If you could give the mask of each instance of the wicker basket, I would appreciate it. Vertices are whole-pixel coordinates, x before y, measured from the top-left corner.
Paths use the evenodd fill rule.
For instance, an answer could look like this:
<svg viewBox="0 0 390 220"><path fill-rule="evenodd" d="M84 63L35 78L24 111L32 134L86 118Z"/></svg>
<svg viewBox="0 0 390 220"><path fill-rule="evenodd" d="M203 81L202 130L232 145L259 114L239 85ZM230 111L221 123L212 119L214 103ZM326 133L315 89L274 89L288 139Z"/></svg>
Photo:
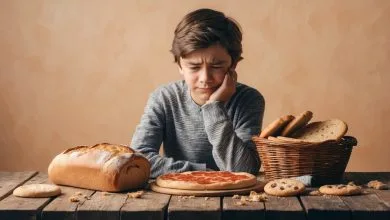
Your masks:
<svg viewBox="0 0 390 220"><path fill-rule="evenodd" d="M313 178L312 185L332 184L339 183L341 180L346 167L348 163L353 146L357 146L357 140L353 137L345 136L339 141L328 141L320 143L300 143L273 141L255 136L251 139L255 142L264 170L266 179L269 180L309 175Z"/></svg>

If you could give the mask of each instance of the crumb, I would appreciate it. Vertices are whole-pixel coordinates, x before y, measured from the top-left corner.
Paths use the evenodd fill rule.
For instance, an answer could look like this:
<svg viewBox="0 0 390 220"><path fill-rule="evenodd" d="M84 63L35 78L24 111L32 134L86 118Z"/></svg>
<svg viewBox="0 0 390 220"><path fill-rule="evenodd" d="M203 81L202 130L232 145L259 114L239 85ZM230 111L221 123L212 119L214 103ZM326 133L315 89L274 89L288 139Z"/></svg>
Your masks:
<svg viewBox="0 0 390 220"><path fill-rule="evenodd" d="M69 201L72 202L78 202L81 200L79 198L75 196L71 196L70 198L69 196Z"/></svg>
<svg viewBox="0 0 390 220"><path fill-rule="evenodd" d="M138 191L136 192L128 193L129 198L141 198L144 193L144 191Z"/></svg>
<svg viewBox="0 0 390 220"><path fill-rule="evenodd" d="M353 186L357 185L352 181L350 181L350 183L349 181L347 185Z"/></svg>
<svg viewBox="0 0 390 220"><path fill-rule="evenodd" d="M248 197L244 196L241 196L241 200L240 198L241 202L245 202L249 200Z"/></svg>
<svg viewBox="0 0 390 220"><path fill-rule="evenodd" d="M190 199L195 198L195 196L193 195L187 197Z"/></svg>
<svg viewBox="0 0 390 220"><path fill-rule="evenodd" d="M377 180L372 180L374 181L371 181L366 185L370 188L381 190L387 190L388 188L388 186L382 182Z"/></svg>
<svg viewBox="0 0 390 220"><path fill-rule="evenodd" d="M78 196L83 195L83 193L79 191L78 191L73 194Z"/></svg>
<svg viewBox="0 0 390 220"><path fill-rule="evenodd" d="M319 196L323 194L317 190L315 190L308 193L310 194L308 195L313 196Z"/></svg>
<svg viewBox="0 0 390 220"><path fill-rule="evenodd" d="M237 203L236 201L236 205L243 206L247 205L247 203L242 201L238 201Z"/></svg>
<svg viewBox="0 0 390 220"><path fill-rule="evenodd" d="M261 200L260 195L252 195L254 196L250 196L249 199L251 202L260 202Z"/></svg>
<svg viewBox="0 0 390 220"><path fill-rule="evenodd" d="M204 200L209 200L209 197L205 197Z"/></svg>
<svg viewBox="0 0 390 220"><path fill-rule="evenodd" d="M84 197L86 200L90 200L92 198L90 196L84 195Z"/></svg>
<svg viewBox="0 0 390 220"><path fill-rule="evenodd" d="M232 199L240 199L240 196L238 195L233 195Z"/></svg>
<svg viewBox="0 0 390 220"><path fill-rule="evenodd" d="M249 197L250 196L258 195L257 192L253 191L250 191Z"/></svg>

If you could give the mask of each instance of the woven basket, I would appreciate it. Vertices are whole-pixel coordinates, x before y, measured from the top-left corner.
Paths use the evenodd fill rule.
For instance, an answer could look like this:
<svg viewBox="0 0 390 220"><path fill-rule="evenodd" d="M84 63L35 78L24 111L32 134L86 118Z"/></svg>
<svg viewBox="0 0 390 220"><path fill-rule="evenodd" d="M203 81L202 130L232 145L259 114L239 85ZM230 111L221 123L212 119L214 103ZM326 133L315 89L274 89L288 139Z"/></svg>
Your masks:
<svg viewBox="0 0 390 220"><path fill-rule="evenodd" d="M339 141L329 141L318 143L299 143L274 141L256 136L252 137L252 139L255 143L263 166L266 180L270 180L308 175L312 176L312 185L333 184L340 183L344 172L349 160L353 146L357 146L357 140L353 137L345 136Z"/></svg>

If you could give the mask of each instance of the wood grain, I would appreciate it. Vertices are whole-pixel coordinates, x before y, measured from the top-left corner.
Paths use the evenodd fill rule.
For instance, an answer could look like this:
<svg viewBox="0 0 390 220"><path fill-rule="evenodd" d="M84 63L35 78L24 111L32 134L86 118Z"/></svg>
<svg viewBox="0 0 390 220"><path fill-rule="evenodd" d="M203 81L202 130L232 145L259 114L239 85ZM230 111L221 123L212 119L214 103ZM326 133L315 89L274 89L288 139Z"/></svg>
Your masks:
<svg viewBox="0 0 390 220"><path fill-rule="evenodd" d="M265 219L265 209L264 202L248 202L247 201L245 205L240 205L237 203L241 200L239 199L233 199L232 197L228 196L223 198L223 202L222 208L223 206L222 216L224 220L226 219L230 220L237 219L254 220Z"/></svg>
<svg viewBox="0 0 390 220"><path fill-rule="evenodd" d="M28 171L24 172L0 172L0 201L12 193L13 190L37 174L39 172L33 171Z"/></svg>
<svg viewBox="0 0 390 220"><path fill-rule="evenodd" d="M299 197L305 209L306 215L308 220L324 219L346 219L346 220L350 219L350 210L348 206L344 204L344 203L339 197L335 196L329 196L321 195L317 196L303 195ZM308 189L308 191L314 190L318 190L318 188Z"/></svg>
<svg viewBox="0 0 390 220"><path fill-rule="evenodd" d="M1 201L0 202L0 219L36 219L40 217L40 213L44 206L50 202L53 198L24 198L13 196L12 194ZM49 183L47 179L47 174L39 173L31 179L24 184L30 184Z"/></svg>
<svg viewBox="0 0 390 220"><path fill-rule="evenodd" d="M64 219L76 219L76 211L80 204L83 204L95 191L90 190L86 189L75 188L75 187L60 186L62 193L61 195L57 197L42 210L42 219L46 220L51 219L51 220ZM69 198L77 194L83 194L76 197L81 201L77 202L71 202Z"/></svg>
<svg viewBox="0 0 390 220"><path fill-rule="evenodd" d="M150 191L143 193L142 198L128 198L125 203L122 207L120 213L121 219L135 219L150 220L159 219L164 220L171 195L162 194Z"/></svg>
<svg viewBox="0 0 390 220"><path fill-rule="evenodd" d="M369 218L377 220L386 220L390 219L390 210L382 200L378 196L374 190L369 189L365 189L365 193L361 195L353 196L344 196L340 197L346 205L350 208L351 212L351 216L353 220L365 219L369 219ZM344 180L345 182L349 181L353 181L357 184L362 185L366 184L368 181L372 180L370 176L366 174L360 173L349 173L344 175Z"/></svg>
<svg viewBox="0 0 390 220"><path fill-rule="evenodd" d="M107 193L98 191L92 195L91 199L86 201L78 207L77 212L77 219L106 219L120 219L120 211L121 207L125 204L127 197L128 197L126 193Z"/></svg>
<svg viewBox="0 0 390 220"><path fill-rule="evenodd" d="M282 197L268 196L268 200L264 203L266 211L265 214L267 220L272 219L287 219L292 220L301 219L299 220L305 219L305 213L297 197Z"/></svg>
<svg viewBox="0 0 390 220"><path fill-rule="evenodd" d="M212 219L221 219L221 197L213 197L206 200L205 197L196 197L190 198L179 196L172 196L168 208L168 217L170 220L183 219L187 220Z"/></svg>

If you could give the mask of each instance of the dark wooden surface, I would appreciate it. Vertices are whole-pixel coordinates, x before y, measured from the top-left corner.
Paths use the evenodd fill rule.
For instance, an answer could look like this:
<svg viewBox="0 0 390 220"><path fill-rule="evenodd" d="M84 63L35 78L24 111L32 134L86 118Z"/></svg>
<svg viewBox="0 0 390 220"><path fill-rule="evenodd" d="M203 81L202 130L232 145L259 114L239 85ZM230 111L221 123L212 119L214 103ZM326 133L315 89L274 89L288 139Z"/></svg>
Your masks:
<svg viewBox="0 0 390 220"><path fill-rule="evenodd" d="M20 198L12 195L12 191L17 187L24 184L41 183L48 183L47 174L34 172L0 172L0 219L137 219L183 219L187 220L196 219L279 219L354 219L390 220L390 190L382 190L366 189L363 195L343 197L337 196L312 196L307 193L318 188L308 188L306 193L300 196L287 198L268 196L268 200L264 202L248 202L245 206L237 205L238 200L230 196L220 197L204 197L172 196L146 190L141 198L130 198L126 192L120 193L108 193L76 188L61 186L62 194L54 198ZM390 185L390 172L374 173L355 173L344 174L343 183L354 182L359 185L365 184L371 180L379 180ZM79 202L70 202L70 197L78 194Z"/></svg>

